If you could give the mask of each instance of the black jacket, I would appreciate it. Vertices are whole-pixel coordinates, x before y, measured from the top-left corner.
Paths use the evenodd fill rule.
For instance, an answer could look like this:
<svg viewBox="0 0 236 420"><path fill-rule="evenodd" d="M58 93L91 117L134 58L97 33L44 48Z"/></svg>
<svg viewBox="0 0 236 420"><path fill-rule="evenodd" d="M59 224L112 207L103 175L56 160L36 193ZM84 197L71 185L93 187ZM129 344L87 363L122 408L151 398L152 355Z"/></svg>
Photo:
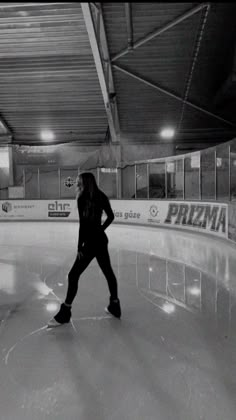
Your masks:
<svg viewBox="0 0 236 420"><path fill-rule="evenodd" d="M93 217L85 217L83 213L83 209L80 201L78 198L78 207L80 226L79 231L78 246L78 250L81 250L84 245L98 245L105 239L107 243L107 238L105 233L105 229L111 224L114 219L114 214L109 201L108 197L99 189L99 199L95 209L95 213ZM102 216L103 210L107 217L102 225Z"/></svg>

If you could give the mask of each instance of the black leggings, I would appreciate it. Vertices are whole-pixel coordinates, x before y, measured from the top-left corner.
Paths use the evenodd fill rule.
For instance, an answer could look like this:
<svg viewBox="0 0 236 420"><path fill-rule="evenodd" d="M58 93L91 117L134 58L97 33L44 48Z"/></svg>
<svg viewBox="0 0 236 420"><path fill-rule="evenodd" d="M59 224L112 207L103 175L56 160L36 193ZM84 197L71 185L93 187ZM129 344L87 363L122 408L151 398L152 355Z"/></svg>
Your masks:
<svg viewBox="0 0 236 420"><path fill-rule="evenodd" d="M65 303L71 305L77 293L78 287L78 282L80 276L94 258L96 258L99 265L103 273L106 278L108 285L111 299L118 299L117 282L114 272L112 268L108 251L108 244L102 242L96 247L84 247L82 258L77 256L75 261L68 275L68 288Z"/></svg>

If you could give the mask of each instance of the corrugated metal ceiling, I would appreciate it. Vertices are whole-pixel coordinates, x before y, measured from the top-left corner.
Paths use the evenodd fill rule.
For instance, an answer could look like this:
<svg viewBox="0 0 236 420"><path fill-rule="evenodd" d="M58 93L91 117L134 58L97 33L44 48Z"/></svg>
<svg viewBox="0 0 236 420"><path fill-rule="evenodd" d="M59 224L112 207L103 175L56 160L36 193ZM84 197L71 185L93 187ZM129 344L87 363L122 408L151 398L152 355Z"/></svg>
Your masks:
<svg viewBox="0 0 236 420"><path fill-rule="evenodd" d="M41 141L40 134L42 129L51 129L55 134L55 142L68 142L75 140L94 142L103 142L108 124L99 82L80 3L0 3L0 90L1 100L0 111L13 136L13 142L17 143L34 144Z"/></svg>
<svg viewBox="0 0 236 420"><path fill-rule="evenodd" d="M115 92L109 92L115 98L119 119L120 135L116 138L122 142L162 142L159 132L167 123L172 125L179 131L174 142L197 144L204 141L206 146L228 140L236 135L235 96L229 98L224 83L229 77L233 88L234 82L230 75L234 73L236 4L232 3L89 3L94 21L94 29L99 31L95 11L103 16ZM107 129L109 122L99 77L91 46L91 34L87 30L81 3L0 3L0 116L10 132L0 126L0 141L18 144L43 144L40 135L42 129L52 129L55 135L54 143L76 142L89 145L104 143L107 139ZM141 39L156 32L149 41L138 44ZM101 58L104 40L98 38ZM114 59L120 51L126 51L118 58ZM130 20L126 19L128 7L130 12ZM191 12L188 17L184 18L185 14ZM130 43L130 36L134 47Z"/></svg>
<svg viewBox="0 0 236 420"><path fill-rule="evenodd" d="M117 5L110 3L105 3L103 9L113 66L121 128L124 137L130 141L143 141L143 137L154 142L161 141L159 134L161 128L169 124L179 131L174 142L183 142L198 143L203 140L209 145L229 139L236 135L236 120L234 109L236 101L226 111L225 104L215 107L215 96L227 77L232 71L232 64L235 48L235 27L236 9L235 4L180 3L130 3L132 12L133 42L138 47L131 50L127 50L127 26L125 29L124 4ZM161 32L147 42L141 42L147 35L159 30ZM192 10L196 12L186 18L180 19ZM126 49L126 54L119 56L119 52ZM170 25L178 19L178 24ZM126 40L123 33L126 32Z"/></svg>

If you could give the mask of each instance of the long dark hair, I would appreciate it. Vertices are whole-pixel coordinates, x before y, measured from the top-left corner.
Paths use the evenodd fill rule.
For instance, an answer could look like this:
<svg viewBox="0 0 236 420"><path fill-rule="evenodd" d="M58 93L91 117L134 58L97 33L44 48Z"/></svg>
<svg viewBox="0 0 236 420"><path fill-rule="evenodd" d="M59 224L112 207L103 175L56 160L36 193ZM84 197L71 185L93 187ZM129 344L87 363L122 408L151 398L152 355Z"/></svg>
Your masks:
<svg viewBox="0 0 236 420"><path fill-rule="evenodd" d="M100 212L100 200L101 192L97 185L96 180L93 174L89 172L85 172L78 175L82 178L83 186L83 191L81 195L77 201L81 214L85 217L89 219L94 219Z"/></svg>

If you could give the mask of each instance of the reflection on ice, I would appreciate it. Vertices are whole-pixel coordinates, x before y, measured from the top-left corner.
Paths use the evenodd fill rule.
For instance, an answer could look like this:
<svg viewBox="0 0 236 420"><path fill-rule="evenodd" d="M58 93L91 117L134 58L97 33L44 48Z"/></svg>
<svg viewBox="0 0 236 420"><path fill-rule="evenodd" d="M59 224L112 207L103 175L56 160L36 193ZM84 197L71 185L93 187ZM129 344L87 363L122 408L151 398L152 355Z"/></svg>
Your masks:
<svg viewBox="0 0 236 420"><path fill-rule="evenodd" d="M0 247L0 350L2 357L0 364L1 388L0 397L1 415L3 419L40 420L44 417L53 420L70 418L83 420L94 419L105 420L122 418L151 420L184 419L193 420L197 419L235 420L235 369L236 275L235 250L220 243L197 236L167 230L117 227L108 231L112 264L118 280L123 313L121 321L104 314L108 293L106 281L94 260L80 278L78 295L73 306L71 324L55 329L47 329L47 322L58 309L60 302L65 296L67 284L67 274L73 261L78 231L74 224L55 223L46 224L26 223L22 234L22 224L1 224ZM31 233L37 231L37 242Z"/></svg>
<svg viewBox="0 0 236 420"><path fill-rule="evenodd" d="M16 291L16 277L15 270L16 272L14 265L4 264L0 263L0 290L9 295L13 295Z"/></svg>
<svg viewBox="0 0 236 420"><path fill-rule="evenodd" d="M228 282L222 283L218 278L183 263L170 260L151 255L136 253L135 261L136 267L135 271L136 279L136 284L142 295L147 297L151 302L169 314L175 311L175 305L200 315L207 319L211 319L219 330L227 331L228 334L231 320L232 300L231 292L228 286ZM146 276L145 273L145 266L146 268Z"/></svg>
<svg viewBox="0 0 236 420"><path fill-rule="evenodd" d="M57 312L59 308L60 304L59 306L59 303L53 302L49 302L51 303L47 303L45 306L46 310L49 312Z"/></svg>
<svg viewBox="0 0 236 420"><path fill-rule="evenodd" d="M52 292L52 288L50 288L45 284L46 283L42 281L38 281L34 283L34 286L37 291L38 291L39 295L39 296L43 297L47 296Z"/></svg>
<svg viewBox="0 0 236 420"><path fill-rule="evenodd" d="M94 260L80 278L78 295L73 306L71 324L55 329L47 329L47 323L65 296L67 284L67 274L75 256L77 241L77 225L57 222L45 224L27 223L23 225L17 223L1 224L0 247L0 351L2 355L0 366L1 385L0 402L2 419L41 420L42 416L51 420L71 418L108 420L122 418L151 420L184 419L234 420L236 407L235 399L236 289L236 268L235 249L215 240L168 230L121 227L116 226L108 232L112 265L118 280L123 315L120 321L104 314L108 294L107 283ZM37 232L37 241L32 233Z"/></svg>
<svg viewBox="0 0 236 420"><path fill-rule="evenodd" d="M169 314L173 313L175 310L175 305L169 302L167 302L163 304L162 307L163 311Z"/></svg>

